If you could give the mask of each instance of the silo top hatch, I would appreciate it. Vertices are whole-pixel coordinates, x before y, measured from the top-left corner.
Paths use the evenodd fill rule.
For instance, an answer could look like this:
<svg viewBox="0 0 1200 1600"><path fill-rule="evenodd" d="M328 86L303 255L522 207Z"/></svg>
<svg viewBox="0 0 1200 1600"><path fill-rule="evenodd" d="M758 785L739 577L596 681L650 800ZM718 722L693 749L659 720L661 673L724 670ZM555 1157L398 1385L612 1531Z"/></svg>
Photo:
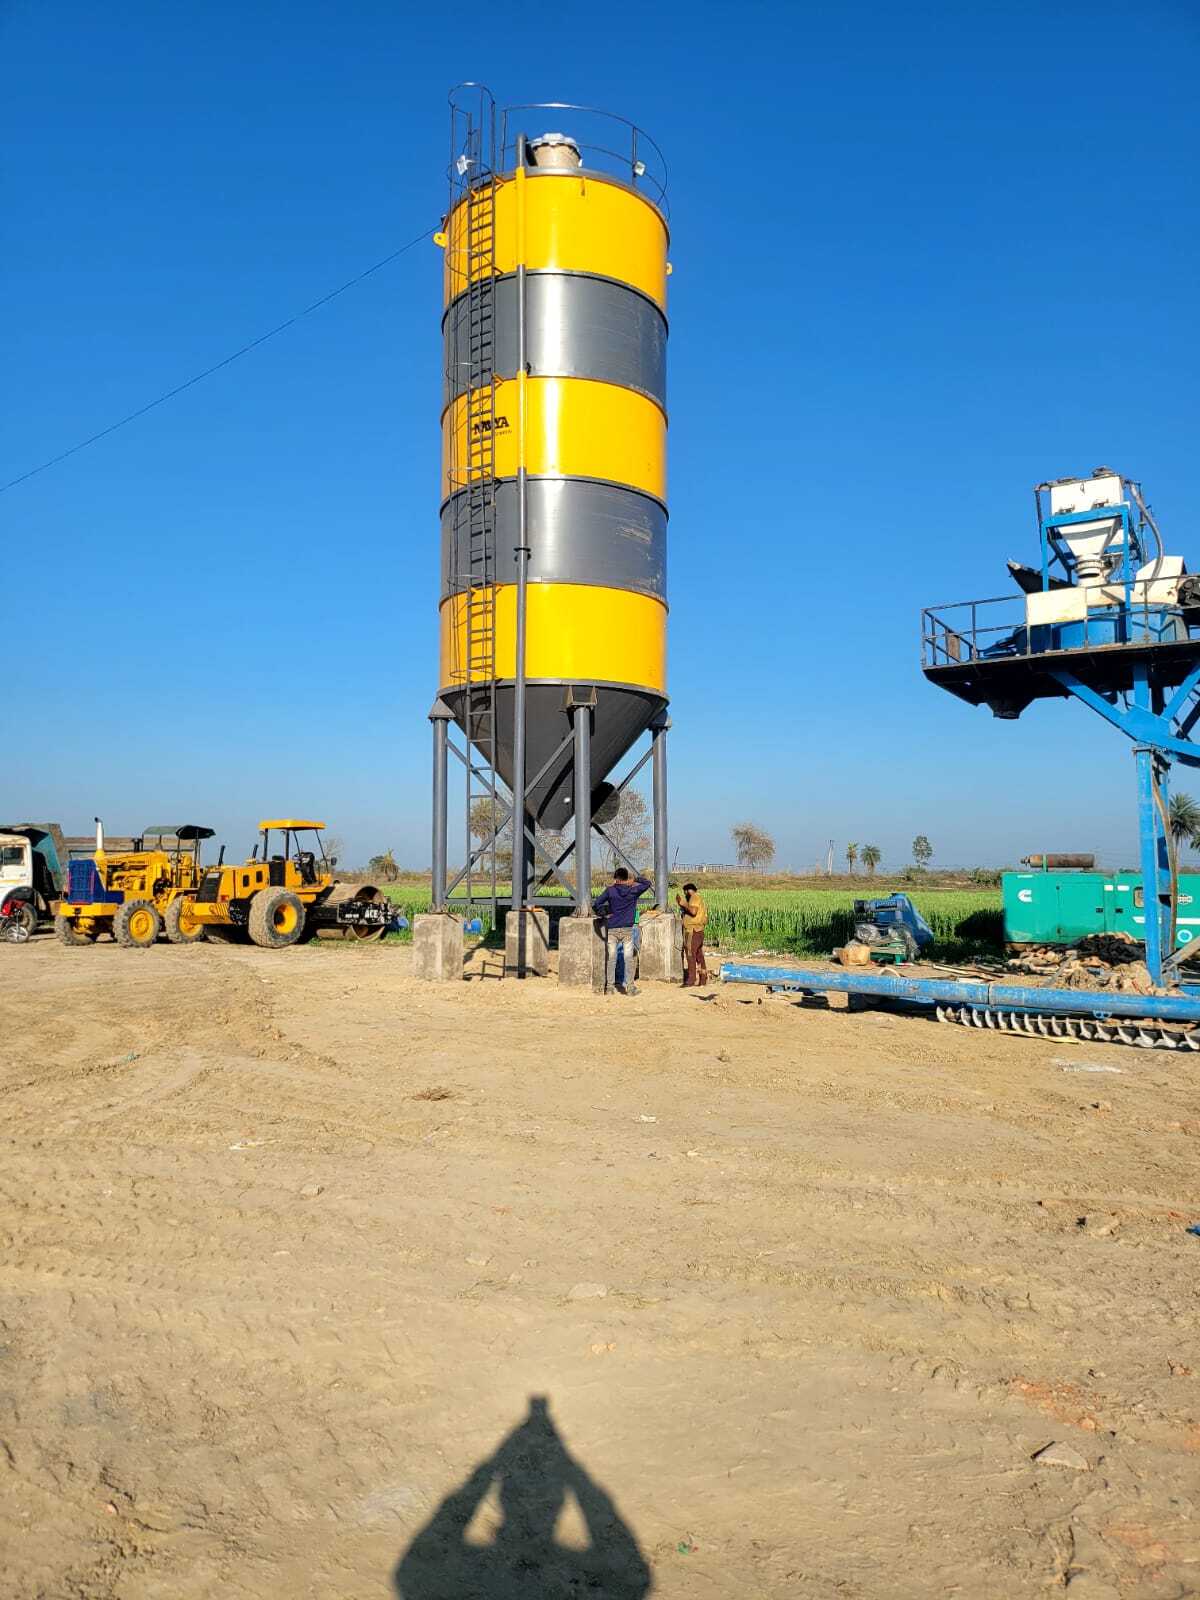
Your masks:
<svg viewBox="0 0 1200 1600"><path fill-rule="evenodd" d="M526 196L523 262L528 270L579 274L603 278L634 288L665 311L668 240L665 162L653 138L624 118L594 108L550 102L505 108L500 114L495 168L477 175L458 171L467 192L446 218L444 300L447 306L468 287L469 273L466 237L471 190L495 184L494 272L502 276L517 270L518 245L514 183L520 134L526 132L524 172L531 182ZM518 128L544 112L546 125ZM451 164L462 161L462 152L451 151Z"/></svg>

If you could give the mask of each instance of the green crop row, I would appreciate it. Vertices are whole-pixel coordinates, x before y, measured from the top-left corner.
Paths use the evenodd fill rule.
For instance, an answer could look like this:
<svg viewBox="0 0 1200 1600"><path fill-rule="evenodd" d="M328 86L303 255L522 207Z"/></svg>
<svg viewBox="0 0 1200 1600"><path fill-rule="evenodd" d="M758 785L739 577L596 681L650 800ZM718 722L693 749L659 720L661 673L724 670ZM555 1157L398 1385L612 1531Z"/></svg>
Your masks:
<svg viewBox="0 0 1200 1600"><path fill-rule="evenodd" d="M708 933L713 942L734 949L762 948L775 951L814 955L826 954L852 937L854 893L837 890L702 889L709 912ZM998 952L1004 942L1000 895L992 890L928 891L911 896L935 935L937 955L953 959ZM429 893L397 885L385 891L406 917L429 909ZM485 930L490 921L484 913Z"/></svg>

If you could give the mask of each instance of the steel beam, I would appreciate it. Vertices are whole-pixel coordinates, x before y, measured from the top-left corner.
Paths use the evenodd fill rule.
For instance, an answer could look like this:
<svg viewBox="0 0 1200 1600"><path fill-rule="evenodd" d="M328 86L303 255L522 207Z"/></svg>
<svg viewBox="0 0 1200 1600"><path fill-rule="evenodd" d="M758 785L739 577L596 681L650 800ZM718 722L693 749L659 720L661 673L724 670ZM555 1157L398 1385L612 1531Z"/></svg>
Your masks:
<svg viewBox="0 0 1200 1600"><path fill-rule="evenodd" d="M667 791L667 748L666 737L670 722L664 712L651 725L653 768L652 776L653 798L653 850L655 903L659 910L667 910L669 869Z"/></svg>
<svg viewBox="0 0 1200 1600"><path fill-rule="evenodd" d="M432 908L437 911L444 911L447 895L448 772L448 731L450 716L449 710L439 700L430 714L433 732L432 839L432 874L431 897Z"/></svg>
<svg viewBox="0 0 1200 1600"><path fill-rule="evenodd" d="M574 741L574 776L573 783L574 801L575 913L580 916L591 916L591 756L590 747L592 707L586 704L577 704L573 713Z"/></svg>

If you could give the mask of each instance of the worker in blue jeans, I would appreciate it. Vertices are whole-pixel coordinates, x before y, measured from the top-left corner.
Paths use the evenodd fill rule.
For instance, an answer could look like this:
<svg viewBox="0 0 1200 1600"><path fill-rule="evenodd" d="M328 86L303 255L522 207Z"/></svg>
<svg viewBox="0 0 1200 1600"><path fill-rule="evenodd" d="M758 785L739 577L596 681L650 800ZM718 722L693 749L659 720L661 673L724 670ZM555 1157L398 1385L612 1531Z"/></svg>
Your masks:
<svg viewBox="0 0 1200 1600"><path fill-rule="evenodd" d="M638 899L652 888L650 882L642 877L631 879L628 870L619 865L613 872L612 881L593 902L594 913L606 917L607 962L606 967L606 991L635 995L637 991L633 978L635 951L635 919ZM622 951L626 982L621 990L616 982L618 951Z"/></svg>

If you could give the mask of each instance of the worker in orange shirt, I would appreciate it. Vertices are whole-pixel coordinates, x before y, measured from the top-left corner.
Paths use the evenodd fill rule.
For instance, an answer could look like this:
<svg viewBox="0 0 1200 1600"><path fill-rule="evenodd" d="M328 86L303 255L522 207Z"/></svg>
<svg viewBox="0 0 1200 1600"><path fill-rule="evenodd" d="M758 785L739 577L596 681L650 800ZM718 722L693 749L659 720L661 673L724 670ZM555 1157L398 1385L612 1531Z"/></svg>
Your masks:
<svg viewBox="0 0 1200 1600"><path fill-rule="evenodd" d="M704 986L708 979L703 950L704 934L708 916L707 908L694 883L684 884L683 895L676 895L676 904L681 910L683 933L683 955L685 966L684 987Z"/></svg>

